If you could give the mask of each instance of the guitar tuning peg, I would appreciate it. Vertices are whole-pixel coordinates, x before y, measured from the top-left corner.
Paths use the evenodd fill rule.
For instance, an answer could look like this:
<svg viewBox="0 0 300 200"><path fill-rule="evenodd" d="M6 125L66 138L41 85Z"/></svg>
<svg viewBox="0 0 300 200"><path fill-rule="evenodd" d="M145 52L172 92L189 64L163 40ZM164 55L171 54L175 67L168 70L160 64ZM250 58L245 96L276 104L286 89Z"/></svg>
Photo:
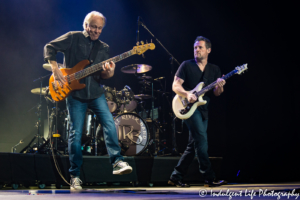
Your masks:
<svg viewBox="0 0 300 200"><path fill-rule="evenodd" d="M141 44L144 45L144 43L145 42L141 41Z"/></svg>
<svg viewBox="0 0 300 200"><path fill-rule="evenodd" d="M139 45L139 41L137 41L136 45L138 46Z"/></svg>
<svg viewBox="0 0 300 200"><path fill-rule="evenodd" d="M151 38L151 42L152 44L152 40Z"/></svg>
<svg viewBox="0 0 300 200"><path fill-rule="evenodd" d="M148 44L147 40L146 39L146 44Z"/></svg>
<svg viewBox="0 0 300 200"><path fill-rule="evenodd" d="M142 54L142 57L145 58L144 54Z"/></svg>

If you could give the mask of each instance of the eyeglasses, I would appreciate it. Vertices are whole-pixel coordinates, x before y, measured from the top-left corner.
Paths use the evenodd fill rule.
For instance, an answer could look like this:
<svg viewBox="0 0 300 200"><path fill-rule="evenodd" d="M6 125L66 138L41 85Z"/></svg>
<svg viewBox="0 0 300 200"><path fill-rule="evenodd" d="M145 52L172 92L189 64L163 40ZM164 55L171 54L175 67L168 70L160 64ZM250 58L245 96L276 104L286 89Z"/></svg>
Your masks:
<svg viewBox="0 0 300 200"><path fill-rule="evenodd" d="M89 25L90 28L94 30L98 30L96 29L102 30L104 28L102 27L98 27L94 25Z"/></svg>

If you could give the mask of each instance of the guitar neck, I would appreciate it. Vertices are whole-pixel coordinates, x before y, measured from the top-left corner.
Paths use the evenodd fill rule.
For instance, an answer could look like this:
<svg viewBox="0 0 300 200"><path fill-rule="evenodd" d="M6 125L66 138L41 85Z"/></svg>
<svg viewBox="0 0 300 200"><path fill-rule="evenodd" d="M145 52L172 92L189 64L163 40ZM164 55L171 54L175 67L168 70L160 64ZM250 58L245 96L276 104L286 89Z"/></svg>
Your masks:
<svg viewBox="0 0 300 200"><path fill-rule="evenodd" d="M115 63L120 61L133 55L134 55L133 50L131 50L124 53L109 59L102 62L94 65L85 69L82 70L75 73L75 79L77 79L78 80L90 75L91 74L95 73L95 72L104 70L103 66L106 62L110 62L111 61L115 62Z"/></svg>
<svg viewBox="0 0 300 200"><path fill-rule="evenodd" d="M203 94L214 88L217 84L217 80L215 81L198 92L196 94L197 98L198 97ZM238 72L238 70L234 69L236 70L234 70L222 77L221 78L225 80L229 78Z"/></svg>

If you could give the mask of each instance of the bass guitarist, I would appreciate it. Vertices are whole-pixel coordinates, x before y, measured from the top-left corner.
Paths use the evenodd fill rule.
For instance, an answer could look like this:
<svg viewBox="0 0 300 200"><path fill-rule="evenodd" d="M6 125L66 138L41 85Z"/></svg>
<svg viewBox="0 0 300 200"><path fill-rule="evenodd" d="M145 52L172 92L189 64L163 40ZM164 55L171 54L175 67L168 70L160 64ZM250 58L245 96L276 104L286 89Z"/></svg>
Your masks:
<svg viewBox="0 0 300 200"><path fill-rule="evenodd" d="M212 169L208 154L207 128L208 122L208 105L211 94L212 93L216 96L221 95L224 91L225 80L221 79L221 71L218 66L208 63L208 56L211 51L211 44L210 40L202 36L198 36L195 41L194 46L194 59L185 61L179 67L174 78L172 88L175 93L187 99L191 103L197 101L197 97L188 91L194 89L201 81L208 85L217 80L217 84L212 92L211 92L207 92L203 98L208 102L204 105L198 107L191 117L185 120L184 121L189 130L189 141L187 147L171 175L170 180L167 182L171 185L175 185L178 187L189 187L189 185L182 182L182 178L187 172L189 166L192 162L196 154L199 164L199 169L205 180L205 186L219 186L225 183L225 181L215 181L215 175Z"/></svg>
<svg viewBox="0 0 300 200"><path fill-rule="evenodd" d="M121 150L118 144L117 134L113 118L108 107L102 86L100 83L101 79L111 78L114 74L115 62L105 63L105 70L99 73L95 73L80 80L80 83L83 83L87 86L83 89L74 91L66 98L67 107L70 118L70 128L68 145L70 165L69 173L71 177L71 190L81 190L80 170L82 163L81 140L85 116L87 108L93 110L103 127L105 141L111 164L113 165L113 174L127 174L132 172L132 167L123 161L123 157L120 153ZM64 66L67 68L72 68L79 62L83 60L88 60L93 64L99 63L109 58L109 46L98 39L106 23L106 18L99 12L94 11L86 15L83 24L84 31L79 31L69 32L50 42L44 47L44 57L46 62L49 62L52 68L55 84L63 85L66 81L62 73L58 68L56 60L56 53L61 51L64 55Z"/></svg>

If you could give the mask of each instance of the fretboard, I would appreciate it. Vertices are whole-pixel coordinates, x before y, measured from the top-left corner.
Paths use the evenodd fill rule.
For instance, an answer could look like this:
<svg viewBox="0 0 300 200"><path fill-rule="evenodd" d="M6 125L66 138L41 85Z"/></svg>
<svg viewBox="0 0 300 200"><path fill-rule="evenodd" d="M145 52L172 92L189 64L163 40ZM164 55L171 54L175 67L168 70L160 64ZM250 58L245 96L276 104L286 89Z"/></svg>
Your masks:
<svg viewBox="0 0 300 200"><path fill-rule="evenodd" d="M197 98L198 97L203 94L207 92L215 87L217 83L217 80L215 81L201 90L196 93ZM238 70L234 69L236 70L234 70L227 74L223 77L220 77L225 80L229 78L238 72Z"/></svg>
<svg viewBox="0 0 300 200"><path fill-rule="evenodd" d="M82 70L75 73L75 79L79 80L91 74L101 70L105 70L103 68L103 66L106 62L110 62L111 61L115 62L115 63L120 61L124 59L129 57L134 54L133 51L134 50L131 50L124 53L109 59L102 62L94 65L85 69Z"/></svg>

